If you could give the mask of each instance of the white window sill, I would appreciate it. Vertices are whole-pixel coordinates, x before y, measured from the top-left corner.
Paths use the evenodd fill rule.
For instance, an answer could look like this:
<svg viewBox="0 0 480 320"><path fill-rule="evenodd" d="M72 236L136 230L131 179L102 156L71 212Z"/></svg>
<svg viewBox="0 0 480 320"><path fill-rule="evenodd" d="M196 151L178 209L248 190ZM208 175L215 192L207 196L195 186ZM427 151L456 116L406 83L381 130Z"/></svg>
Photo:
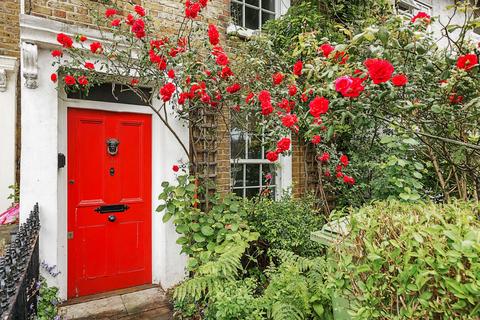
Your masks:
<svg viewBox="0 0 480 320"><path fill-rule="evenodd" d="M227 35L232 36L236 36L242 39L246 39L247 40L251 38L255 35L257 35L261 32L259 30L255 30L249 29L233 24L229 24L226 31L227 31Z"/></svg>

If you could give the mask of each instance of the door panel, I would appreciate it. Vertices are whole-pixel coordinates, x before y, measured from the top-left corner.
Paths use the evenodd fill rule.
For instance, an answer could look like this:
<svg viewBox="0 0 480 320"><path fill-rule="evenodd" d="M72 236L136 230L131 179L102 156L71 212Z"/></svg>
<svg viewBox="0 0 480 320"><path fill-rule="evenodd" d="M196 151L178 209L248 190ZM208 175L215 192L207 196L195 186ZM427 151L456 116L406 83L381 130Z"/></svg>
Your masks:
<svg viewBox="0 0 480 320"><path fill-rule="evenodd" d="M70 108L68 112L68 230L70 235L68 242L68 294L69 298L151 283L151 116L127 113L118 113ZM100 206L106 205L125 205L129 208L122 212L101 213ZM109 154L106 141L110 139L115 139L119 141L117 154Z"/></svg>

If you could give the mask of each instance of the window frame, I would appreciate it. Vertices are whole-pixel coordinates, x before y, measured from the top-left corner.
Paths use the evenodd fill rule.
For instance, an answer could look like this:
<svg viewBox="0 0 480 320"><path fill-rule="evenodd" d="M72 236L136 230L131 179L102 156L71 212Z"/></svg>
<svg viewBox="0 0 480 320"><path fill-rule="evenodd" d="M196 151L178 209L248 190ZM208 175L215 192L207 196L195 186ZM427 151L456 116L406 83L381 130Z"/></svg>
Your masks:
<svg viewBox="0 0 480 320"><path fill-rule="evenodd" d="M255 30L238 25L232 20L227 27L227 35L236 35L242 38L250 38L261 30L261 23L259 26L260 28ZM290 0L275 0L275 15L274 20L280 17L286 13L290 7ZM252 8L258 8L260 12L259 23L261 22L261 17L262 7L261 0L259 0L259 5L258 7L245 3L245 0L230 0L229 4L230 16L233 19L231 9L232 3L235 3ZM242 8L242 24L245 25L245 16ZM273 12L268 10L264 11Z"/></svg>
<svg viewBox="0 0 480 320"><path fill-rule="evenodd" d="M246 189L252 189L259 188L259 194L264 188L263 182L264 178L263 173L263 165L274 166L275 167L274 178L272 185L275 189L274 198L276 200L280 198L284 192L290 190L292 183L292 165L291 156L284 156L280 155L278 162L271 162L265 158L266 149L263 143L263 137L262 135L261 148L261 158L248 158L249 148L252 135L247 132L243 131L245 138L243 142L244 146L244 150L243 157L232 158L232 138L233 132L231 127L230 132L230 151L229 155L230 159L230 189L233 193L236 190L243 190L242 197L246 199ZM259 181L258 185L248 186L246 177L247 173L246 169L247 165L262 165L259 169ZM236 166L242 166L242 170L243 174L242 179L243 182L242 186L235 187L234 175L233 168ZM242 134L241 130L238 134Z"/></svg>

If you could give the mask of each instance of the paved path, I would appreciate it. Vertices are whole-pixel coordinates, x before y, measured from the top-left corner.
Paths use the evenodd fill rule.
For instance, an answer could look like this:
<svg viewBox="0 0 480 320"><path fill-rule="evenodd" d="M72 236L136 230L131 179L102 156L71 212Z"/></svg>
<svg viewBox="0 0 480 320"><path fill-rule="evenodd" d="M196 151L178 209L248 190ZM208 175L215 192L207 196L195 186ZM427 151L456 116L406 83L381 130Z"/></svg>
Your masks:
<svg viewBox="0 0 480 320"><path fill-rule="evenodd" d="M128 293L121 293L89 301L71 304L60 307L59 314L65 319L88 320L86 319L105 320L111 319L120 320L129 320L133 319L146 320L172 320L172 315L171 306L163 290L157 287L137 291Z"/></svg>

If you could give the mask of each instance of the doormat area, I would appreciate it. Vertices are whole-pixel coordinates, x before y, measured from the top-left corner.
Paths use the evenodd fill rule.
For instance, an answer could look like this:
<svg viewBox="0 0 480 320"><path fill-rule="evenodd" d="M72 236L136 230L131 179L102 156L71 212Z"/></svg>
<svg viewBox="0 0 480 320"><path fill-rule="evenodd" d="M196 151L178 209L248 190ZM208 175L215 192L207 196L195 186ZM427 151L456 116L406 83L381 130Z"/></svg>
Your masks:
<svg viewBox="0 0 480 320"><path fill-rule="evenodd" d="M122 320L138 319L141 320L168 320L172 319L171 305L164 291L159 287L155 287L147 289L123 294L117 294L89 301L65 305L60 307L59 314L63 319L74 319L78 320L95 319L105 320L109 319Z"/></svg>

